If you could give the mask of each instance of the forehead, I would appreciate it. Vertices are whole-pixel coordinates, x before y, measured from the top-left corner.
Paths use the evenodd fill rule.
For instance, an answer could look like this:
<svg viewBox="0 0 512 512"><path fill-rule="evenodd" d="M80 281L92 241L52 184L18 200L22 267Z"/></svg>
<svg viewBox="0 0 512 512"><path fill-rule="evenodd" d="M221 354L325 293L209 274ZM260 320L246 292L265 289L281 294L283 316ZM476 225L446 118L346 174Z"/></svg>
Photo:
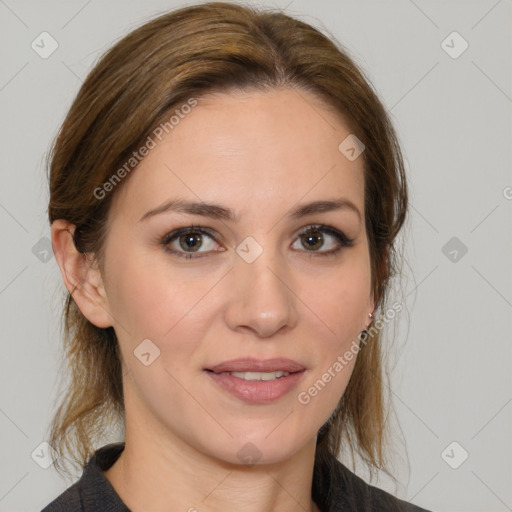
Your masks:
<svg viewBox="0 0 512 512"><path fill-rule="evenodd" d="M339 149L339 144L352 134L343 119L310 93L292 89L281 90L217 93L198 98L196 106L179 117L175 116L172 129L159 140L154 138L155 144L114 198L114 209L125 209L128 204L134 215L143 214L142 210L177 197L226 204L241 216L281 210L301 201L340 197L347 197L362 210L364 201L364 161L362 156L351 162Z"/></svg>

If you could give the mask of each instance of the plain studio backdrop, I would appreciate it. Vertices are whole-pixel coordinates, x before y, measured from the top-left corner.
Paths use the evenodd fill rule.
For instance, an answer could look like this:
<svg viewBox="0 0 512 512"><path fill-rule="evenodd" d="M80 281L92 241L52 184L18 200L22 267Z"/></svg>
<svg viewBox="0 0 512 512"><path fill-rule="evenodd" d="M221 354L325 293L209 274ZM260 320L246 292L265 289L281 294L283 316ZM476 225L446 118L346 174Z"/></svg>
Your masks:
<svg viewBox="0 0 512 512"><path fill-rule="evenodd" d="M396 366L392 375L393 401L400 427L395 438L397 488L383 476L376 484L414 503L436 511L496 512L512 510L511 271L512 267L511 82L511 0L447 1L398 0L388 1L268 0L259 5L280 8L332 34L342 43L370 79L390 113L403 148L411 193L411 215L401 238L405 244L405 277L402 284L406 313L393 325ZM98 56L125 34L157 14L186 4L172 0L117 1L0 0L1 66L0 70L1 148L0 225L3 239L0 257L1 362L0 411L0 511L18 512L39 510L70 485L39 459L55 401L63 284L51 249L45 209L48 197L44 166L47 151L80 85Z"/></svg>

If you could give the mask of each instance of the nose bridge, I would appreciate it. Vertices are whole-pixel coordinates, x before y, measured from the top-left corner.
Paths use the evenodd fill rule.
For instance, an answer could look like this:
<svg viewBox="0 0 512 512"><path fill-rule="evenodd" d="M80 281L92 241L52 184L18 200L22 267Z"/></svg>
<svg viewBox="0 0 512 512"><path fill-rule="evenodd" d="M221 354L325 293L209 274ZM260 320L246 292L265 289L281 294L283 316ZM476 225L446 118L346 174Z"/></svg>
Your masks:
<svg viewBox="0 0 512 512"><path fill-rule="evenodd" d="M260 237L261 242L252 237L247 237L236 248L237 255L233 271L233 291L227 313L227 319L232 329L249 328L262 337L269 336L286 326L294 327L296 320L296 299L290 287L291 274L287 266L285 257L279 251L271 241L272 236Z"/></svg>

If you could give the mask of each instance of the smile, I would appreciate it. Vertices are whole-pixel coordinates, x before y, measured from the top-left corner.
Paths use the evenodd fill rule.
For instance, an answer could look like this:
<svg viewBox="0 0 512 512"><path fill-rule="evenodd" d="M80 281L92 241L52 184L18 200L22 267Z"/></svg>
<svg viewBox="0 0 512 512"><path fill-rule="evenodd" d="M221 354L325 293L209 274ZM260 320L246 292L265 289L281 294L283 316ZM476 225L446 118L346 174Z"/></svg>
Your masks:
<svg viewBox="0 0 512 512"><path fill-rule="evenodd" d="M281 378L290 375L290 373L285 371L276 371L272 372L223 372L219 375L231 375L238 378L250 381L260 381L258 380L268 381Z"/></svg>

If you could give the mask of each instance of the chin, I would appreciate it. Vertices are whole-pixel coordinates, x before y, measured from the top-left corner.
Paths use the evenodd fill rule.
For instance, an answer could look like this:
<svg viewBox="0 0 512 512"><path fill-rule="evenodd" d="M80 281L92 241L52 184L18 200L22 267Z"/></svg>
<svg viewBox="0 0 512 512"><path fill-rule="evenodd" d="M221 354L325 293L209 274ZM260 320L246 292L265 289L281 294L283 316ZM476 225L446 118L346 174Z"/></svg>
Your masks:
<svg viewBox="0 0 512 512"><path fill-rule="evenodd" d="M260 435L254 434L250 436L245 435L241 435L235 438L221 449L217 451L216 457L226 463L231 464L252 467L259 465L265 465L278 464L289 459L300 450L304 448L307 443L305 436L300 436L294 437L289 433L283 430L274 436L269 436L271 429L260 433ZM273 428L275 429L279 422L276 423ZM316 438L313 435L311 442Z"/></svg>

